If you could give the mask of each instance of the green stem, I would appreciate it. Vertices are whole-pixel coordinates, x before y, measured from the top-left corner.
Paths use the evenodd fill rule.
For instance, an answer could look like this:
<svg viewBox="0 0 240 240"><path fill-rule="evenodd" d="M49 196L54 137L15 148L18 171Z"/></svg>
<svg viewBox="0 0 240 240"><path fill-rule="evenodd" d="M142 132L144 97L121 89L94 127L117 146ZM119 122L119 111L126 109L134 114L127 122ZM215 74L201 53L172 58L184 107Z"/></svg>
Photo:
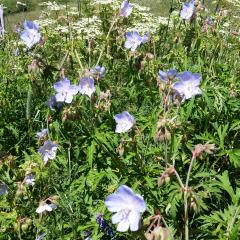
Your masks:
<svg viewBox="0 0 240 240"><path fill-rule="evenodd" d="M99 57L97 61L96 66L100 64L99 63L102 57L103 53L105 49L105 45L109 38L111 32L114 26L114 25L117 21L117 16L113 16L115 17L113 19L110 27L106 37L105 42L101 51Z"/></svg>
<svg viewBox="0 0 240 240"><path fill-rule="evenodd" d="M189 226L188 209L188 186L191 172L192 168L195 158L196 157L192 157L188 171L184 189L184 209L185 225L185 240L189 240Z"/></svg>

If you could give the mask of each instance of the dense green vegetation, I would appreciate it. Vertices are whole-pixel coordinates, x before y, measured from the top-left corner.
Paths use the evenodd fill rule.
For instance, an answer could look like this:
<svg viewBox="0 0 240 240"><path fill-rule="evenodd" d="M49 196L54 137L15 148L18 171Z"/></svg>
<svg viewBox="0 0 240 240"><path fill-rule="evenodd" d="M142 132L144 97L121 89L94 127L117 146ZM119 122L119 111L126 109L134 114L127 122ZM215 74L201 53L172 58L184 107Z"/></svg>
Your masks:
<svg viewBox="0 0 240 240"><path fill-rule="evenodd" d="M237 4L223 1L213 2L209 9L207 0L203 6L196 1L186 18L180 14L183 5L176 1L160 10L163 17L159 18L157 7L149 2L155 13L138 4L134 5L133 10L124 16L120 1L113 3L100 0L82 1L79 8L76 1L68 5L46 5L36 12L36 2L29 0L31 19L37 16L40 29L30 21L24 30L20 21L19 32L8 31L0 40L0 239L39 240L41 235L45 235L44 239L85 240L113 239L124 240L214 239L235 240L240 239L240 131L240 56L239 9ZM27 17L23 12L18 15L8 15L5 19L13 24ZM122 186L129 186L137 196L131 192L120 194ZM104 66L105 71L96 72L95 66ZM110 207L116 201L115 211Z"/></svg>

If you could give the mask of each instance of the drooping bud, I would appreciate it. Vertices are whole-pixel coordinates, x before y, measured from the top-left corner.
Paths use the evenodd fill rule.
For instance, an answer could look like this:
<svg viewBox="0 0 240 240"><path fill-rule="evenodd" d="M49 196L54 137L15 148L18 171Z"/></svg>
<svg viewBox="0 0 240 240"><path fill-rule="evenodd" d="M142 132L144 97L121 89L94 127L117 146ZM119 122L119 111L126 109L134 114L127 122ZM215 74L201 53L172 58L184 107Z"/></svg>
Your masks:
<svg viewBox="0 0 240 240"><path fill-rule="evenodd" d="M158 187L159 187L165 183L168 183L170 181L170 177L175 173L175 168L172 166L170 167L163 172L158 181Z"/></svg>
<svg viewBox="0 0 240 240"><path fill-rule="evenodd" d="M215 145L213 144L206 143L205 145L199 144L197 144L192 152L192 156L193 158L197 158L197 157L201 156L202 153L205 152L209 154L213 154L213 150L215 150Z"/></svg>
<svg viewBox="0 0 240 240"><path fill-rule="evenodd" d="M156 227L153 231L152 233L154 237L154 240L168 240L170 236L169 230L167 228L159 226L160 227Z"/></svg>

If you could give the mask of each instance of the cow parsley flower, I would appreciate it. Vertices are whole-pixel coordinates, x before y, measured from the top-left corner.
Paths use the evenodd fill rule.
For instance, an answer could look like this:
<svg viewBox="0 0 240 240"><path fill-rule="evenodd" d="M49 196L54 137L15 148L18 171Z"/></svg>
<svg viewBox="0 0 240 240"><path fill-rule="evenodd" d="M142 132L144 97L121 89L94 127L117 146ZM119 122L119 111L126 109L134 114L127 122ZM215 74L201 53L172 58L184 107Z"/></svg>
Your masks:
<svg viewBox="0 0 240 240"><path fill-rule="evenodd" d="M64 78L60 81L55 83L54 86L55 91L57 92L55 96L57 102L62 102L71 103L73 99L73 96L77 94L78 92L78 87L70 84L70 80L66 78Z"/></svg>
<svg viewBox="0 0 240 240"><path fill-rule="evenodd" d="M36 133L36 138L39 140L46 137L48 134L48 129L46 128L47 129L42 129L41 131Z"/></svg>
<svg viewBox="0 0 240 240"><path fill-rule="evenodd" d="M189 99L194 96L202 93L201 89L199 87L201 79L201 74L195 73L193 73L189 71L186 71L182 73L177 75L176 78L177 78L181 81L174 83L173 88L177 93L183 97L182 101L184 101L187 99Z"/></svg>
<svg viewBox="0 0 240 240"><path fill-rule="evenodd" d="M27 185L29 185L34 186L35 182L35 175L32 173L28 174L27 174L24 179L24 183Z"/></svg>
<svg viewBox="0 0 240 240"><path fill-rule="evenodd" d="M91 77L84 77L80 79L79 88L79 92L84 95L88 95L91 99L91 95L96 91L94 84L94 79Z"/></svg>
<svg viewBox="0 0 240 240"><path fill-rule="evenodd" d="M124 0L121 5L121 16L126 17L128 17L131 13L133 9L133 4L130 3L126 0Z"/></svg>
<svg viewBox="0 0 240 240"><path fill-rule="evenodd" d="M125 48L130 49L133 53L139 45L140 46L142 43L146 43L147 42L149 38L149 34L142 36L141 37L137 31L132 31L134 32L127 32L126 35L126 40L124 46Z"/></svg>
<svg viewBox="0 0 240 240"><path fill-rule="evenodd" d="M159 69L158 75L161 81L164 82L168 82L169 80L173 80L177 74L177 71L175 69L171 69L165 72L160 70Z"/></svg>
<svg viewBox="0 0 240 240"><path fill-rule="evenodd" d="M42 203L44 204L40 204L40 205L36 210L36 212L40 214L41 213L45 212L46 211L50 212L57 208L57 207L56 205L52 203L48 204L46 203Z"/></svg>
<svg viewBox="0 0 240 240"><path fill-rule="evenodd" d="M35 22L25 20L24 25L24 30L21 34L20 37L24 42L27 46L28 48L32 48L33 45L39 42L41 38L41 34L39 32L39 28L38 24L34 23Z"/></svg>
<svg viewBox="0 0 240 240"><path fill-rule="evenodd" d="M115 132L118 133L122 133L126 132L132 128L135 123L135 120L133 116L131 115L126 111L123 112L114 116L114 118L117 124Z"/></svg>
<svg viewBox="0 0 240 240"><path fill-rule="evenodd" d="M188 3L183 3L182 8L180 15L182 19L189 20L192 16L194 12L194 0L192 0Z"/></svg>
<svg viewBox="0 0 240 240"><path fill-rule="evenodd" d="M90 70L91 73L98 78L101 78L105 76L106 70L104 66L96 66Z"/></svg>
<svg viewBox="0 0 240 240"><path fill-rule="evenodd" d="M43 146L40 147L38 151L38 152L43 158L44 163L45 165L48 161L48 159L54 159L56 157L56 153L58 146L58 144L56 144L50 140L48 140L44 142Z"/></svg>
<svg viewBox="0 0 240 240"><path fill-rule="evenodd" d="M141 214L146 210L146 205L144 200L143 197L133 192L132 189L125 185L123 185L119 187L115 193L109 195L105 201L106 206L110 212L116 212L112 217L112 223L114 224L118 224L117 229L117 231L124 232L128 230L130 228L131 231L137 231L139 228L139 223L141 218Z"/></svg>

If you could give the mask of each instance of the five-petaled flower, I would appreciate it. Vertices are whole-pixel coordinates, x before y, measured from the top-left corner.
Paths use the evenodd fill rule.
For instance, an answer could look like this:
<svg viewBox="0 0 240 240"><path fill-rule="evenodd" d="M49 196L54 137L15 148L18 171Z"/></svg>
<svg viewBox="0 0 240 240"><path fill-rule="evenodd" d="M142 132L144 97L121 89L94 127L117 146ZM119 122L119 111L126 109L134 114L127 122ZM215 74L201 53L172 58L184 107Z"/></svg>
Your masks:
<svg viewBox="0 0 240 240"><path fill-rule="evenodd" d="M100 78L104 77L106 72L106 70L104 66L95 66L95 67L90 70L90 71L95 77L99 79Z"/></svg>
<svg viewBox="0 0 240 240"><path fill-rule="evenodd" d="M58 148L58 144L56 144L50 140L48 140L44 142L43 146L40 147L38 151L38 152L43 158L44 163L45 165L48 161L48 159L54 159L56 156L56 152Z"/></svg>
<svg viewBox="0 0 240 240"><path fill-rule="evenodd" d="M42 129L41 131L36 133L36 138L39 140L45 138L48 134L48 129L46 128L47 129Z"/></svg>
<svg viewBox="0 0 240 240"><path fill-rule="evenodd" d="M54 88L56 91L57 92L55 96L57 102L62 102L71 103L73 99L73 96L77 94L78 92L78 87L70 84L70 80L66 78L63 78L61 81L57 82L54 84Z"/></svg>
<svg viewBox="0 0 240 240"><path fill-rule="evenodd" d="M189 71L186 71L182 73L177 75L176 78L177 78L181 81L174 83L173 88L177 93L183 97L182 100L182 102L196 95L198 95L202 93L201 89L199 87L201 79L201 74L195 73L193 73Z"/></svg>
<svg viewBox="0 0 240 240"><path fill-rule="evenodd" d="M112 223L114 224L118 224L117 229L117 231L124 232L128 230L130 226L130 231L137 231L139 228L139 223L141 218L141 214L146 210L146 205L144 200L143 197L138 194L135 194L132 190L132 189L125 185L123 185L119 187L115 193L109 195L105 201L106 206L110 212L116 212L112 217Z"/></svg>
<svg viewBox="0 0 240 240"><path fill-rule="evenodd" d="M24 179L24 183L27 185L29 185L34 186L35 182L35 175L32 173L28 174L27 174Z"/></svg>
<svg viewBox="0 0 240 240"><path fill-rule="evenodd" d="M121 13L120 15L124 17L128 17L131 13L133 9L133 4L130 3L126 0L124 0L121 5Z"/></svg>
<svg viewBox="0 0 240 240"><path fill-rule="evenodd" d="M24 30L21 34L20 37L24 42L27 46L28 48L32 48L32 46L40 41L41 37L41 35L39 31L39 27L38 24L34 23L35 22L25 20L24 25Z"/></svg>
<svg viewBox="0 0 240 240"><path fill-rule="evenodd" d="M159 78L161 81L166 83L167 82L172 80L176 77L177 73L178 72L174 69L171 69L165 72L160 70L159 70L158 74Z"/></svg>
<svg viewBox="0 0 240 240"><path fill-rule="evenodd" d="M131 115L126 111L123 112L118 114L114 116L114 118L117 124L115 132L118 133L122 133L126 132L131 129L134 125L135 124L135 120L133 116Z"/></svg>
<svg viewBox="0 0 240 240"><path fill-rule="evenodd" d="M183 3L182 8L180 15L182 19L189 20L192 16L194 12L194 0L192 0L188 3Z"/></svg>
<svg viewBox="0 0 240 240"><path fill-rule="evenodd" d="M90 77L84 77L80 79L80 82L78 88L79 88L79 92L84 95L88 95L91 99L91 96L95 91L96 90L94 84L94 80L93 78L89 76Z"/></svg>
<svg viewBox="0 0 240 240"><path fill-rule="evenodd" d="M149 34L143 35L145 36L140 36L138 32L136 31L132 31L134 32L127 32L126 35L126 40L124 46L125 48L130 49L133 53L139 45L140 46L142 43L146 43L147 42L149 38Z"/></svg>

